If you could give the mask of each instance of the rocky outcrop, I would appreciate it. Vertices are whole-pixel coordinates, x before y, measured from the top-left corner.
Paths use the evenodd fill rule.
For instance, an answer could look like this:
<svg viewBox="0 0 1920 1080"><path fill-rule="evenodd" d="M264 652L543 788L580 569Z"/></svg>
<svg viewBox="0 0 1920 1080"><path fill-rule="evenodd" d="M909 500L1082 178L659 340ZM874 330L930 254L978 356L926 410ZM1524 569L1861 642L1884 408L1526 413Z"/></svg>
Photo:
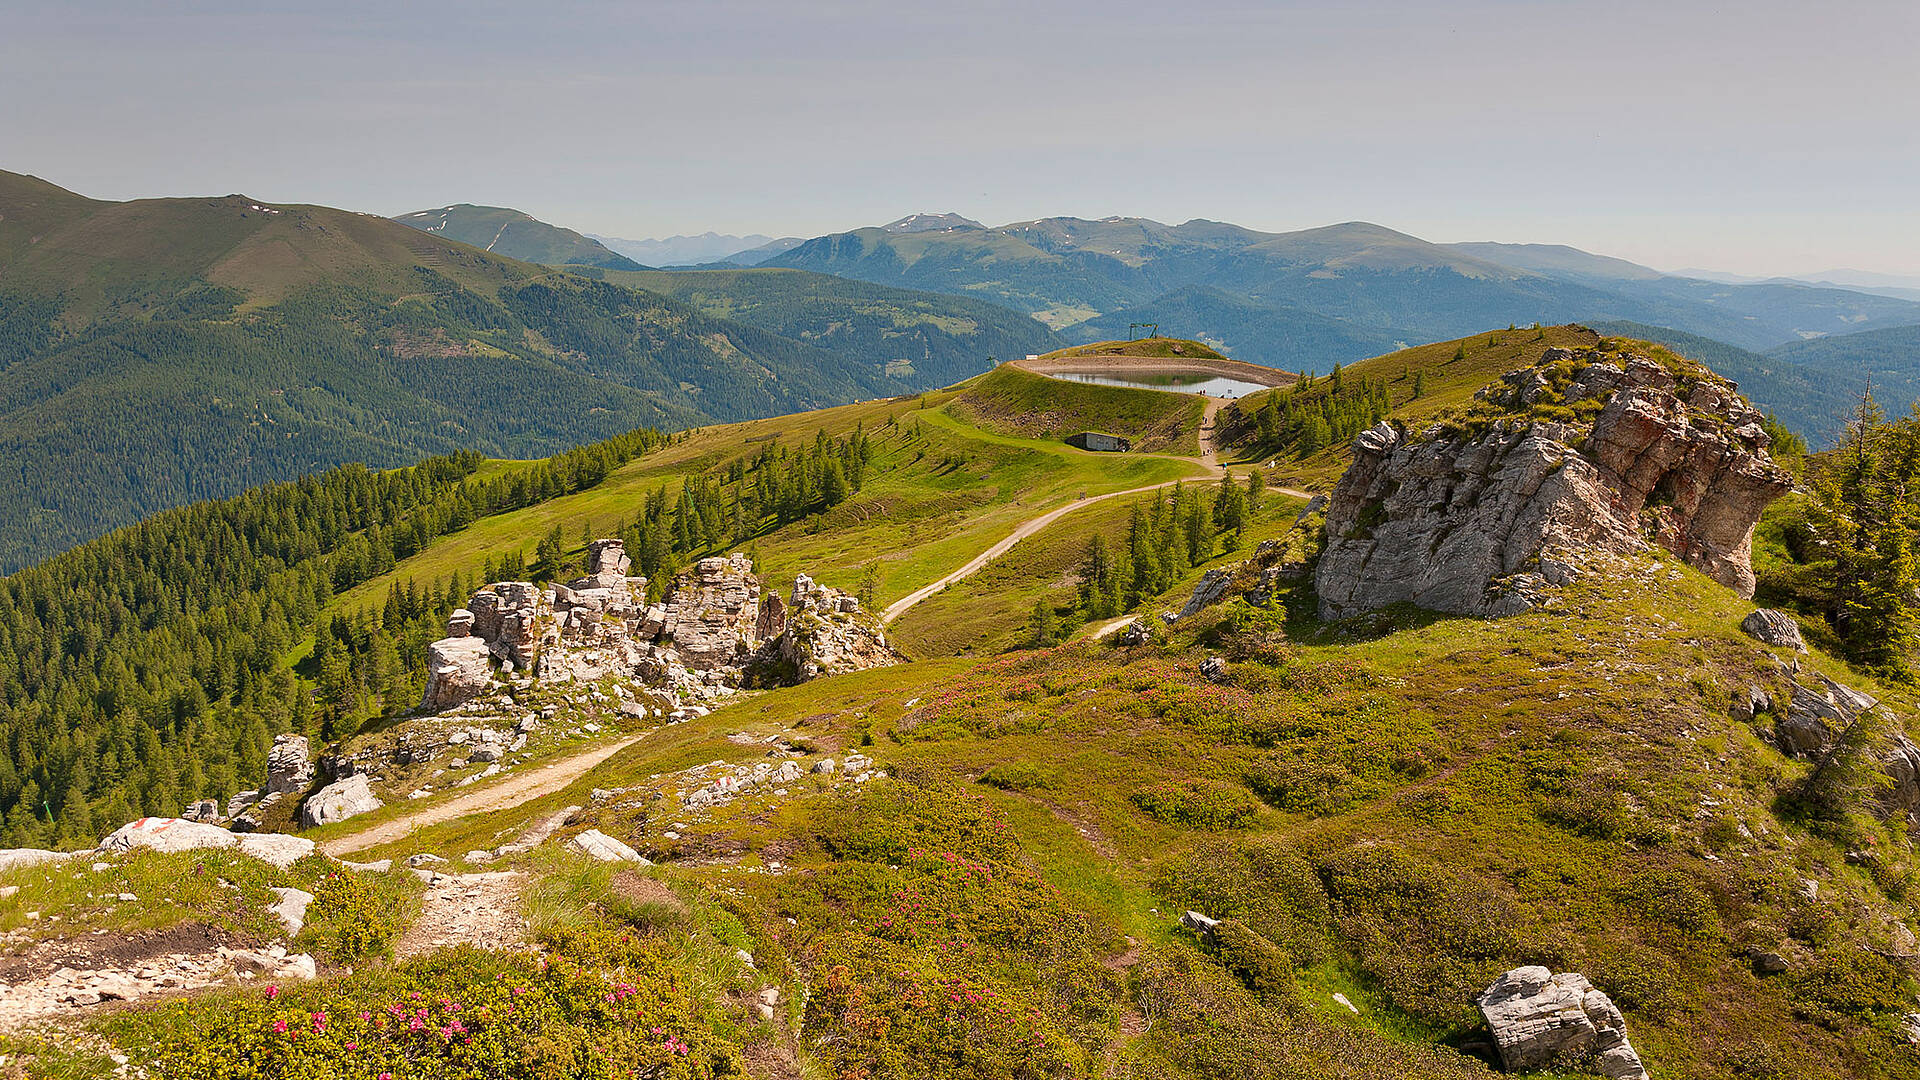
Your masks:
<svg viewBox="0 0 1920 1080"><path fill-rule="evenodd" d="M475 593L469 600L468 609L473 616L472 634L485 642L490 653L505 665L510 664L514 670L529 671L535 660L537 649L538 623L543 605L541 591L530 581L496 582Z"/></svg>
<svg viewBox="0 0 1920 1080"><path fill-rule="evenodd" d="M658 638L661 644L671 644L685 668L700 672L744 664L759 645L760 588L749 557L737 553L729 556L704 558L678 580L664 610Z"/></svg>
<svg viewBox="0 0 1920 1080"><path fill-rule="evenodd" d="M14 849L0 849L0 872L66 861L73 857L72 853L62 852L41 849L18 848Z"/></svg>
<svg viewBox="0 0 1920 1080"><path fill-rule="evenodd" d="M1576 972L1555 974L1543 966L1527 966L1508 971L1475 1000L1489 1028L1504 1068L1510 1072L1529 1072L1555 1067L1587 1067L1611 1080L1646 1080L1647 1071L1626 1037L1624 1018L1609 997Z"/></svg>
<svg viewBox="0 0 1920 1080"><path fill-rule="evenodd" d="M1820 673L1802 669L1797 659L1789 659L1780 665L1788 680L1788 694L1783 702L1756 685L1735 695L1733 713L1739 719L1753 721L1770 714L1772 723L1767 736L1784 755L1816 761L1833 752L1845 731L1881 704L1873 696L1837 682ZM1920 748L1895 725L1875 752L1889 782L1877 792L1875 809L1885 815L1920 814Z"/></svg>
<svg viewBox="0 0 1920 1080"><path fill-rule="evenodd" d="M385 804L372 793L366 774L357 774L337 781L321 789L308 799L302 809L302 821L308 827L315 827L349 819L360 814L379 809Z"/></svg>
<svg viewBox="0 0 1920 1080"><path fill-rule="evenodd" d="M1550 587L1569 583L1592 552L1627 554L1658 544L1745 596L1755 585L1749 561L1752 528L1766 504L1789 489L1792 477L1769 460L1761 416L1724 381L1702 369L1679 376L1645 357L1549 349L1538 365L1510 373L1481 393L1480 411L1454 427L1437 423L1412 436L1384 421L1354 440L1354 460L1331 496L1316 583L1323 618L1342 618L1400 602L1457 614L1508 615L1536 606Z"/></svg>
<svg viewBox="0 0 1920 1080"><path fill-rule="evenodd" d="M297 793L304 792L313 782L315 775L314 767L309 758L310 745L306 737L294 734L282 734L275 737L267 758L267 780L265 791L270 794Z"/></svg>
<svg viewBox="0 0 1920 1080"><path fill-rule="evenodd" d="M1755 610L1743 619L1740 625L1743 632L1763 643L1782 648L1790 648L1803 654L1808 651L1796 622L1789 616L1775 609L1761 608Z"/></svg>
<svg viewBox="0 0 1920 1080"><path fill-rule="evenodd" d="M863 610L856 596L820 584L803 574L796 577L790 599L780 614L781 630L756 653L749 668L749 679L757 685L774 685L803 682L813 678L899 663L903 658L888 642L879 617ZM762 624L771 626L776 621L763 617Z"/></svg>
<svg viewBox="0 0 1920 1080"><path fill-rule="evenodd" d="M488 643L476 636L466 635L445 638L428 645L428 681L420 708L423 712L436 713L466 702L486 691L494 683ZM461 623L456 618L449 630L460 630Z"/></svg>

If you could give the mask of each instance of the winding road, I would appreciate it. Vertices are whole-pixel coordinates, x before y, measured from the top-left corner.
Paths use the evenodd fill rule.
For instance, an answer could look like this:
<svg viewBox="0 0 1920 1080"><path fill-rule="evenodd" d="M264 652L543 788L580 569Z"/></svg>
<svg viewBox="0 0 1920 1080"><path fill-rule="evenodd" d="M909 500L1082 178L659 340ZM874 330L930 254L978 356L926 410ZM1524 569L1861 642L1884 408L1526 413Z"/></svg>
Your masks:
<svg viewBox="0 0 1920 1080"><path fill-rule="evenodd" d="M1010 550L1020 541L1037 533L1068 514L1103 501L1145 493L1198 479L1193 477L1186 478L1083 498L1021 523L1006 537L995 543L957 570L901 598L884 609L881 617L883 625L890 623L910 609L948 586L975 573ZM1202 452L1198 460L1207 471L1207 477L1218 479L1228 471L1219 463L1219 449L1216 439L1216 415L1229 399L1210 397L1202 397L1205 403L1199 437ZM1300 498L1312 498L1310 493L1288 488L1272 488L1279 493ZM1102 634L1118 629L1116 625L1102 629Z"/></svg>

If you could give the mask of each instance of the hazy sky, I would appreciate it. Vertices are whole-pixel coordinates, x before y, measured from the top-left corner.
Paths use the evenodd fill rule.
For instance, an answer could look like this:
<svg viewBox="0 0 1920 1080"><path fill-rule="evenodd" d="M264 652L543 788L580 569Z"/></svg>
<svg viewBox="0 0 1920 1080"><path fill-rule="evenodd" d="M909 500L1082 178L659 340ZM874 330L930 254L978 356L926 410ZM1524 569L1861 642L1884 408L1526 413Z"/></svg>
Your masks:
<svg viewBox="0 0 1920 1080"><path fill-rule="evenodd" d="M242 192L269 200L318 202L390 214L459 201L508 205L580 230L637 238L703 230L813 235L927 210L953 210L996 224L1046 215L1206 217L1279 231L1359 218L1435 239L1564 242L1665 268L1700 266L1766 275L1842 266L1920 275L1920 2L1500 2L1496 0L1237 3L1223 0L971 3L733 0L620 3L229 3L0 0L0 164L101 198Z"/></svg>

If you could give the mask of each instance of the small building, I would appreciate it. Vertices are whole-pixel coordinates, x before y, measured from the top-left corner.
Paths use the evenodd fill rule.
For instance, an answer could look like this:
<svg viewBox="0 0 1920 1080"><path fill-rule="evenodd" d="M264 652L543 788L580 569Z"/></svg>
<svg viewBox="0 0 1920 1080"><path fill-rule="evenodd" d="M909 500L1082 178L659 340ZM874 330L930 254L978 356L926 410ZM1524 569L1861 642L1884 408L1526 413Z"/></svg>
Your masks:
<svg viewBox="0 0 1920 1080"><path fill-rule="evenodd" d="M1127 438L1109 434L1089 431L1080 433L1067 437L1066 442L1073 446L1092 451L1109 452L1131 452L1131 443Z"/></svg>

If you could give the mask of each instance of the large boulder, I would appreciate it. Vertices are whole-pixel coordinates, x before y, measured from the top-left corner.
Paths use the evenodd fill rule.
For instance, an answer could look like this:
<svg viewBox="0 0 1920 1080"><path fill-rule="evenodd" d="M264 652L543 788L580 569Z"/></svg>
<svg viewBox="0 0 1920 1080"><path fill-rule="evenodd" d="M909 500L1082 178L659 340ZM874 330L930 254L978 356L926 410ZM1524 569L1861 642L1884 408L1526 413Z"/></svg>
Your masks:
<svg viewBox="0 0 1920 1080"><path fill-rule="evenodd" d="M340 821L381 808L384 804L371 791L368 777L364 774L356 774L322 788L307 800L302 809L302 820L307 827L315 827Z"/></svg>
<svg viewBox="0 0 1920 1080"><path fill-rule="evenodd" d="M1504 1068L1510 1072L1531 1072L1550 1068L1587 1065L1610 1080L1646 1080L1648 1073L1627 1038L1623 1016L1607 995L1593 987L1583 975L1572 973L1553 974L1547 967L1534 965L1507 971L1475 1000L1489 1028Z"/></svg>
<svg viewBox="0 0 1920 1080"><path fill-rule="evenodd" d="M436 713L468 701L487 690L492 684L493 678L488 644L482 637L469 635L442 639L428 646L428 681L421 705L422 712Z"/></svg>
<svg viewBox="0 0 1920 1080"><path fill-rule="evenodd" d="M97 850L104 853L119 853L142 847L168 853L194 850L236 847L240 836L224 828L181 818L147 817L123 825L101 841Z"/></svg>
<svg viewBox="0 0 1920 1080"><path fill-rule="evenodd" d="M1751 532L1764 506L1791 488L1791 476L1770 461L1760 415L1726 383L1702 368L1681 376L1646 358L1550 348L1536 366L1512 372L1480 394L1491 419L1433 425L1411 434L1383 421L1354 440L1354 459L1330 498L1316 583L1322 618L1342 618L1401 602L1455 614L1506 615L1538 605L1549 588L1573 580L1587 554L1644 552L1651 542L1665 548L1743 595L1752 595Z"/></svg>

